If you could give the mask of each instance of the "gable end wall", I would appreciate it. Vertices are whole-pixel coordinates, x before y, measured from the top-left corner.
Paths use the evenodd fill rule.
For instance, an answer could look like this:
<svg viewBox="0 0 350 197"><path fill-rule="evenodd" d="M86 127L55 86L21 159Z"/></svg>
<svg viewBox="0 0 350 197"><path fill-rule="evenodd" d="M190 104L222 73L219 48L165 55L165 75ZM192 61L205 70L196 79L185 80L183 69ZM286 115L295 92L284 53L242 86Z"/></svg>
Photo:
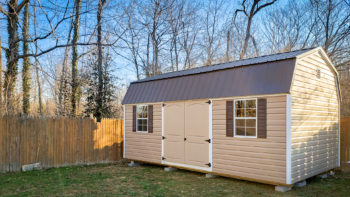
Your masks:
<svg viewBox="0 0 350 197"><path fill-rule="evenodd" d="M327 171L338 166L338 129L339 125L338 112L338 102L337 89L335 75L330 67L326 63L318 51L296 60L296 64L293 81L291 88L292 103L291 112L291 172L291 182L294 183ZM317 69L320 70L321 77L317 79Z"/></svg>

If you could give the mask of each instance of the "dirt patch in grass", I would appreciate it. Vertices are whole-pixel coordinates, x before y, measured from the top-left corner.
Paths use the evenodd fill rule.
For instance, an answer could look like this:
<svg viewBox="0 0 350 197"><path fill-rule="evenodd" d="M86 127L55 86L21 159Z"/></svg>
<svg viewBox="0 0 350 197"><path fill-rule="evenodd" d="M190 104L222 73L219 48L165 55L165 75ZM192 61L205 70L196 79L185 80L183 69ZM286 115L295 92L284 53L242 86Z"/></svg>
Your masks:
<svg viewBox="0 0 350 197"><path fill-rule="evenodd" d="M308 180L307 186L303 188L298 188L285 193L279 193L274 191L274 186L221 177L209 179L205 178L204 174L186 171L165 172L162 167L149 165L131 168L124 163L117 163L119 164L55 168L42 171L25 172L0 174L0 195L3 196L64 196L126 196L335 196L339 197L344 196L350 196L350 175L338 173L335 177L324 179L320 179L316 178Z"/></svg>

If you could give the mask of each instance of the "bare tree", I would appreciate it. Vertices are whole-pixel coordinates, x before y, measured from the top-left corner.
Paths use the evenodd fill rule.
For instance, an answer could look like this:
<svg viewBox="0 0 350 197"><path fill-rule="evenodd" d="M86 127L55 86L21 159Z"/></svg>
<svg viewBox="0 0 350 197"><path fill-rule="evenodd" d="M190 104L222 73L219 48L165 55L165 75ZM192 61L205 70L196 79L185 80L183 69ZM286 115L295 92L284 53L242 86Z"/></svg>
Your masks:
<svg viewBox="0 0 350 197"><path fill-rule="evenodd" d="M219 34L218 36L219 28L219 14L221 9L223 5L223 1L221 0L215 0L214 2L210 1L209 2L207 7L205 11L206 13L204 22L205 27L204 44L206 55L205 65L211 65L214 60L216 50L217 52L217 47L219 47L220 43L214 43L219 40Z"/></svg>
<svg viewBox="0 0 350 197"><path fill-rule="evenodd" d="M22 107L23 113L27 115L29 113L30 105L30 91L31 87L30 80L31 80L30 73L30 58L28 57L24 57L23 60L22 81L22 98L23 96L22 103ZM23 27L22 31L23 41L23 54L25 55L29 53L29 42L28 44L29 36L29 2L25 4L23 15Z"/></svg>
<svg viewBox="0 0 350 197"><path fill-rule="evenodd" d="M167 23L166 22L168 18L168 12L174 2L173 0L168 0L164 1L158 0L152 0L148 8L148 15L150 19L150 23L146 25L149 27L149 32L152 45L152 60L151 75L155 75L160 74L162 70L159 61L160 52L162 43L165 35L168 31Z"/></svg>
<svg viewBox="0 0 350 197"><path fill-rule="evenodd" d="M72 111L72 115L75 116L77 112L78 90L79 92L78 72L78 45L77 45L79 38L80 19L81 9L81 0L75 0L75 17L73 30L72 51L72 93L71 97Z"/></svg>
<svg viewBox="0 0 350 197"><path fill-rule="evenodd" d="M346 38L350 37L350 5L348 5L346 1L342 0L310 0L310 1L318 20L318 24L314 30L314 34L318 37L317 41L317 45L321 45L325 49L328 54L337 65L344 65L350 63L350 58L348 58L350 53L349 47L346 42L347 42Z"/></svg>
<svg viewBox="0 0 350 197"><path fill-rule="evenodd" d="M61 72L59 81L60 81L58 97L58 104L57 108L58 112L57 114L61 116L66 116L70 114L69 108L70 92L69 79L67 68L68 70L68 55L70 47L66 46L65 49ZM73 27L73 19L70 23L67 38L67 46L71 41L71 35Z"/></svg>
<svg viewBox="0 0 350 197"><path fill-rule="evenodd" d="M179 57L180 49L178 45L179 45L180 30L183 16L184 3L186 2L182 1L175 1L175 2L169 10L169 22L171 31L170 46L170 51L169 49L171 63L171 67L173 71L178 71L179 69ZM175 57L173 59L173 53Z"/></svg>
<svg viewBox="0 0 350 197"><path fill-rule="evenodd" d="M310 14L304 4L298 4L293 1L289 1L288 6L289 7L285 7L273 9L266 13L264 24L261 36L265 37L267 43L266 45L267 47L266 52L269 53L286 52L295 49L304 48L309 39L310 30L306 27L313 24L313 19L310 20ZM307 15L307 17L304 16Z"/></svg>
<svg viewBox="0 0 350 197"><path fill-rule="evenodd" d="M35 72L36 78L36 82L38 86L37 89L38 102L39 104L38 111L39 115L43 116L43 111L42 94L41 83L39 73L39 63L37 53L38 55L38 47L37 40L34 40L35 50L34 55L35 53L34 60ZM36 1L34 1L33 8L33 14L34 32L34 37L37 38L37 18Z"/></svg>
<svg viewBox="0 0 350 197"><path fill-rule="evenodd" d="M0 36L0 112L1 110L0 115L3 111L3 91L2 87L3 87L2 85L3 81L2 77L3 73L2 68L2 52L1 43L2 41Z"/></svg>
<svg viewBox="0 0 350 197"><path fill-rule="evenodd" d="M278 0L271 0L264 3L264 0L252 0L253 2L249 0L244 0L240 3L242 7L240 9L236 9L235 14L235 18L238 13L242 13L248 18L246 27L245 36L242 49L241 50L240 55L240 59L242 59L245 57L248 45L249 40L250 38L257 49L255 42L255 41L251 34L251 28L254 16L262 9L271 5L275 3Z"/></svg>
<svg viewBox="0 0 350 197"><path fill-rule="evenodd" d="M183 8L183 10L184 14L181 23L181 39L179 40L180 44L184 51L184 62L183 69L189 69L193 67L194 67L193 52L198 36L200 28L198 26L199 18L197 15L198 6L194 4L190 4Z"/></svg>
<svg viewBox="0 0 350 197"><path fill-rule="evenodd" d="M102 40L102 17L103 7L106 2L105 0L99 0L98 8L97 13L97 36L98 56L97 62L98 82L98 88L96 116L97 120L100 121L102 117L103 111L103 91L104 87L103 80L103 67L102 69L103 59Z"/></svg>
<svg viewBox="0 0 350 197"><path fill-rule="evenodd" d="M141 39L138 34L138 32L135 26L134 25L135 11L135 7L134 9L135 3L133 2L131 2L129 6L125 9L125 11L127 18L127 25L128 35L130 35L130 40L126 40L126 44L127 44L130 51L131 51L131 55L132 59L131 60L134 64L136 72L136 76L138 80L140 79L140 75L141 75L140 71L139 56L140 56L139 51L139 43Z"/></svg>
<svg viewBox="0 0 350 197"><path fill-rule="evenodd" d="M8 11L6 11L0 6L0 10L7 18L7 28L9 47L6 52L7 60L8 58L7 65L7 69L5 73L4 89L5 95L6 108L8 113L14 113L13 104L15 83L17 78L18 70L18 49L19 45L18 32L18 15L26 4L27 4L29 0L24 0L20 3L18 3L18 0L11 0L7 2Z"/></svg>

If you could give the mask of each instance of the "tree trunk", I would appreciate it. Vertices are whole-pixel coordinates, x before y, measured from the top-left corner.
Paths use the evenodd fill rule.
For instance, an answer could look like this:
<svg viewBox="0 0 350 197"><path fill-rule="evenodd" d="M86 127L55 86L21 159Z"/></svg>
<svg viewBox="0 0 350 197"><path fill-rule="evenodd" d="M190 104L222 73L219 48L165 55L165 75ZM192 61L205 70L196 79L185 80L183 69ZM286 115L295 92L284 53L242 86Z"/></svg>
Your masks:
<svg viewBox="0 0 350 197"><path fill-rule="evenodd" d="M30 91L31 87L30 80L30 59L28 56L23 58L22 82L22 91L23 96L22 101L22 107L23 113L27 115L29 114L30 106ZM24 14L23 23L23 28L22 32L23 38L23 54L26 55L29 53L29 45L28 41L29 37L29 4L28 2L25 6L23 16Z"/></svg>
<svg viewBox="0 0 350 197"><path fill-rule="evenodd" d="M62 116L66 116L69 115L69 110L68 112L69 104L69 97L67 73L66 67L67 68L68 55L69 51L69 47L67 46L65 49L64 57L63 62L60 78L59 93L58 97L59 102L58 111L58 115ZM68 45L71 41L71 34L73 27L73 21L72 21L69 29L68 36L66 44Z"/></svg>
<svg viewBox="0 0 350 197"><path fill-rule="evenodd" d="M75 0L75 14L74 27L74 31L72 43L72 93L71 97L72 111L72 116L76 116L77 110L77 104L79 87L78 80L78 48L77 44L79 39L80 16L81 8L81 0Z"/></svg>
<svg viewBox="0 0 350 197"><path fill-rule="evenodd" d="M39 105L38 110L39 115L42 116L43 114L42 96L41 84L39 74L39 63L37 58L38 50L37 42L35 41L34 40L35 50L35 64L34 62L36 75L36 80L38 87L37 86L38 101ZM34 1L34 7L33 5L34 14L33 12L34 22L34 36L37 37L37 29L36 12L36 1Z"/></svg>
<svg viewBox="0 0 350 197"><path fill-rule="evenodd" d="M226 49L226 58L225 59L227 63L230 59L230 31L227 31L226 46L227 44Z"/></svg>
<svg viewBox="0 0 350 197"><path fill-rule="evenodd" d="M146 52L146 77L149 77L150 75L151 70L150 69L150 34L148 33L147 41Z"/></svg>
<svg viewBox="0 0 350 197"><path fill-rule="evenodd" d="M36 79L38 86L38 98L39 106L38 111L40 116L44 115L43 114L43 110L42 97L42 92L40 79L39 74L38 61L36 57L35 59L36 75Z"/></svg>
<svg viewBox="0 0 350 197"><path fill-rule="evenodd" d="M1 36L0 39L0 116L3 112L3 96L2 81L2 74L3 76L2 69L2 57L1 53L2 55L1 40Z"/></svg>
<svg viewBox="0 0 350 197"><path fill-rule="evenodd" d="M14 109L13 102L14 92L18 71L18 66L17 68L18 60L17 58L18 54L18 26L17 24L18 20L18 16L16 12L17 4L17 0L10 0L8 3L8 14L7 18L8 26L8 37L9 35L8 41L9 49L7 53L6 52L7 60L7 70L5 73L4 91L6 95L5 98L6 102L6 106L7 112L11 114L14 113Z"/></svg>
<svg viewBox="0 0 350 197"><path fill-rule="evenodd" d="M159 52L157 39L156 36L156 29L154 28L152 32L152 37L153 53L153 65L152 74L153 76L158 74L158 56Z"/></svg>
<svg viewBox="0 0 350 197"><path fill-rule="evenodd" d="M102 18L103 6L105 4L105 0L99 0L98 8L97 13L97 34L98 54L97 66L98 72L98 86L97 101L96 118L98 122L100 122L103 115L103 70L102 66L103 62L102 40L102 26L101 22Z"/></svg>
<svg viewBox="0 0 350 197"><path fill-rule="evenodd" d="M251 16L249 16L247 25L246 30L244 42L240 55L240 59L244 59L245 55L246 55L246 51L248 46L248 42L250 37L250 32L252 20L253 17Z"/></svg>
<svg viewBox="0 0 350 197"><path fill-rule="evenodd" d="M251 27L253 19L253 18L260 10L273 4L278 0L274 0L264 3L266 4L258 4L262 2L261 0L254 0L250 8L248 14L246 9L248 5L244 5L248 2L246 1L242 1L241 6L242 4L243 10L236 10L235 14L237 14L239 12L244 12L245 14L248 18L248 20L246 28L245 37L242 49L240 53L240 59L244 59L247 49L249 40L251 37L250 33L251 31Z"/></svg>
<svg viewBox="0 0 350 197"><path fill-rule="evenodd" d="M177 46L177 33L174 39L174 43L175 57L176 71L180 70L179 69L179 56Z"/></svg>

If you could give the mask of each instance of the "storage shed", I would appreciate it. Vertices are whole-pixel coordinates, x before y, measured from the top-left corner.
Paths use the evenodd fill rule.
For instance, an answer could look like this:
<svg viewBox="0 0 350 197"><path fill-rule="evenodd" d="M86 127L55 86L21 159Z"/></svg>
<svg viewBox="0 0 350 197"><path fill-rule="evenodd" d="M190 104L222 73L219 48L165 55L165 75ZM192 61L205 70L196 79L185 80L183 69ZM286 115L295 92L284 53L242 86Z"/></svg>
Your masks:
<svg viewBox="0 0 350 197"><path fill-rule="evenodd" d="M340 96L337 71L322 48L313 48L264 56L163 74L132 82L123 100L125 128L124 139L124 158L135 161L163 165L281 186L289 186L313 176L326 172L339 166L339 108Z"/></svg>

